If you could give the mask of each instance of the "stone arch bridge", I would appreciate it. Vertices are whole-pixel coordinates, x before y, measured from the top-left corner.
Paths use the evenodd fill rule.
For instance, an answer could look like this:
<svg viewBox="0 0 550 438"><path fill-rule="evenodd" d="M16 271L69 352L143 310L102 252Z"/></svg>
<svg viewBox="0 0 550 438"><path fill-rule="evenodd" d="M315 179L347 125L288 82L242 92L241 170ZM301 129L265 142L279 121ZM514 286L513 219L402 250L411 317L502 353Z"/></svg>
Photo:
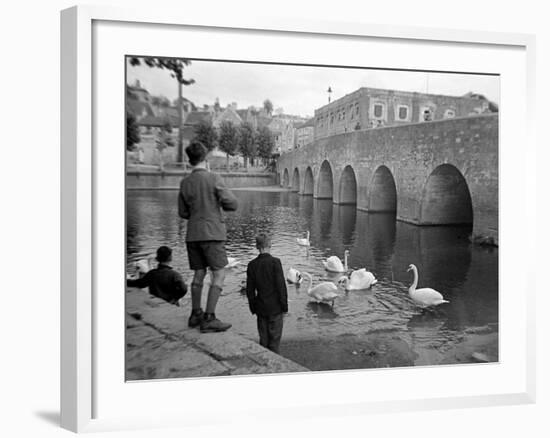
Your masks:
<svg viewBox="0 0 550 438"><path fill-rule="evenodd" d="M498 114L483 115L350 132L320 139L309 145L281 155L276 168L281 185L301 194L333 200L335 204L354 204L359 209L371 212L395 212L398 220L420 225L441 225L472 224L474 236L490 237L498 242Z"/></svg>

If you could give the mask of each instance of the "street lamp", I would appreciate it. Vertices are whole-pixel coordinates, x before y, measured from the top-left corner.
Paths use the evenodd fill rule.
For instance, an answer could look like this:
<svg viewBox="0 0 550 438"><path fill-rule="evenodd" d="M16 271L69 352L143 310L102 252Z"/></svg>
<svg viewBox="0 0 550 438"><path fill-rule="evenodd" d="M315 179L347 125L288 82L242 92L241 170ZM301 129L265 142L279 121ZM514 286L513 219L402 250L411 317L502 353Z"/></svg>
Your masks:
<svg viewBox="0 0 550 438"><path fill-rule="evenodd" d="M328 101L330 104L331 100L331 96L332 90L330 86L329 87L327 91L328 95Z"/></svg>

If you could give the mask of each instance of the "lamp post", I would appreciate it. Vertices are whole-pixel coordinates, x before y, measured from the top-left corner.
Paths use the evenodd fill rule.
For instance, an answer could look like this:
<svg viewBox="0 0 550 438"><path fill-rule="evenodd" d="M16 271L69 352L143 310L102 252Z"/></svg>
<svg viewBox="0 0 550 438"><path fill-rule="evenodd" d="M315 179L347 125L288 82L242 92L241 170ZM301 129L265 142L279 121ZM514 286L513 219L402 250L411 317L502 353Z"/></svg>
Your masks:
<svg viewBox="0 0 550 438"><path fill-rule="evenodd" d="M328 103L332 102L331 101L331 96L332 90L330 86L329 87L327 91L328 95Z"/></svg>

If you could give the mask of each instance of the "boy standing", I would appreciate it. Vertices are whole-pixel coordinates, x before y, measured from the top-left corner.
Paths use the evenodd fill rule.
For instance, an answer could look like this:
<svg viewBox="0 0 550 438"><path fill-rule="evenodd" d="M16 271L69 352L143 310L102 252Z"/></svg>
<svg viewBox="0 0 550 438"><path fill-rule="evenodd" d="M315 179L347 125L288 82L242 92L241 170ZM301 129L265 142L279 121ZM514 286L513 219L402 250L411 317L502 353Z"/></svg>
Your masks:
<svg viewBox="0 0 550 438"><path fill-rule="evenodd" d="M208 151L202 143L194 141L185 150L193 169L192 173L182 180L178 200L178 209L180 217L188 220L186 238L186 243L190 268L194 271L194 275L191 287L192 311L188 321L190 327L200 326L201 333L226 331L231 325L215 318L215 309L222 290L225 274L224 268L228 263L224 245L227 235L222 211L235 211L238 205L236 197L226 188L220 176L207 170L206 158ZM201 307L201 300L203 283L207 268L211 270L212 281L209 289L205 313Z"/></svg>
<svg viewBox="0 0 550 438"><path fill-rule="evenodd" d="M168 302L171 304L178 305L178 301L187 293L187 287L179 273L172 269L169 264L172 259L172 250L166 246L162 246L157 249L156 261L158 261L158 265L156 269L152 269L141 278L133 280L127 279L127 286L142 288L149 287L149 293Z"/></svg>
<svg viewBox="0 0 550 438"><path fill-rule="evenodd" d="M259 251L259 255L247 265L247 295L251 313L257 315L257 324L261 345L279 354L279 346L282 334L283 324L283 313L288 313L287 291L282 266L280 260L270 255L271 243L270 237L263 233L256 236L256 246Z"/></svg>

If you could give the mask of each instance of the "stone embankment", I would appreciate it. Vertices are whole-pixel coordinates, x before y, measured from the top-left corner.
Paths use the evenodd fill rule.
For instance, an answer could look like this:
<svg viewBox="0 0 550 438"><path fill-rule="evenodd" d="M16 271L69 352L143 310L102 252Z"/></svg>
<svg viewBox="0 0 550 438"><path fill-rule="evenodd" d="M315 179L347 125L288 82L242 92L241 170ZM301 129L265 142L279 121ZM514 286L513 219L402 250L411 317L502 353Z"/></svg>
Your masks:
<svg viewBox="0 0 550 438"><path fill-rule="evenodd" d="M178 190L182 179L191 172L177 169L169 169L162 172L155 169L128 167L126 174L126 190ZM227 172L221 171L217 172L221 177L225 185L229 188L257 187L272 186L276 184L276 174L267 172Z"/></svg>
<svg viewBox="0 0 550 438"><path fill-rule="evenodd" d="M259 374L309 371L306 368L268 350L232 330L222 333L201 334L198 329L187 328L187 315L181 308L169 304L148 294L145 290L129 288L126 297L126 380L133 380Z"/></svg>

